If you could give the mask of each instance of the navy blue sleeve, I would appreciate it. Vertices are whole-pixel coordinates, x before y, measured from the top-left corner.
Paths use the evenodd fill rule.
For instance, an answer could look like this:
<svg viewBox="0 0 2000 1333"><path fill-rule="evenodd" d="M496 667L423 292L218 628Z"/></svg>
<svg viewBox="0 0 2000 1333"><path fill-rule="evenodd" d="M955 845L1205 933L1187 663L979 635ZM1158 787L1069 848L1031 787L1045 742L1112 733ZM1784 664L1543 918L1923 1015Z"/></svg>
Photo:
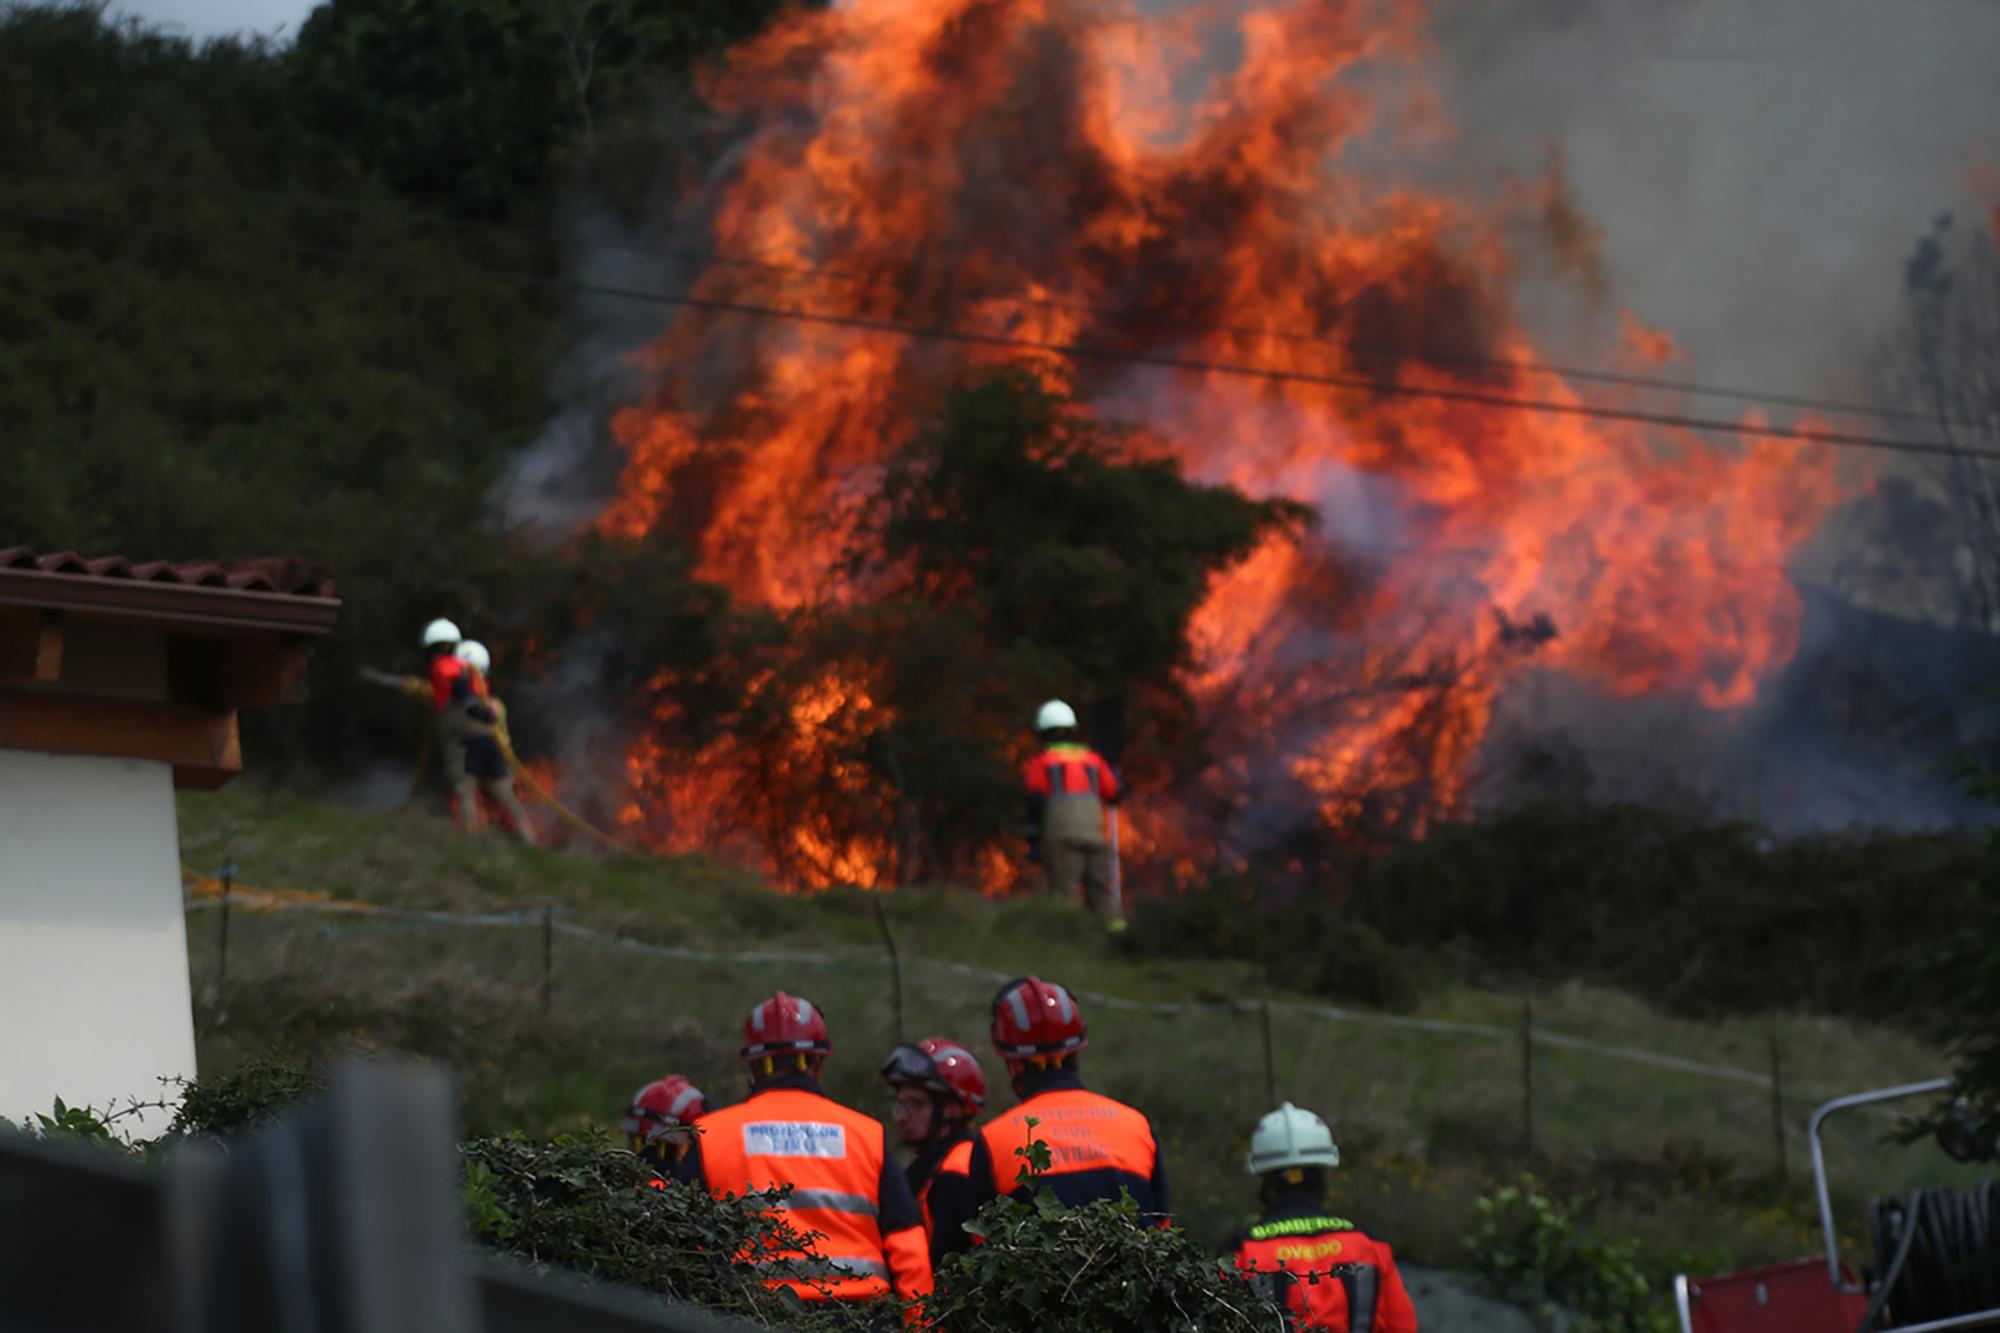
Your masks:
<svg viewBox="0 0 2000 1333"><path fill-rule="evenodd" d="M970 1249L973 1239L964 1229L964 1224L975 1216L980 1206L972 1176L941 1172L933 1181L927 1197L932 1223L931 1248L934 1265L945 1255Z"/></svg>
<svg viewBox="0 0 2000 1333"><path fill-rule="evenodd" d="M983 1135L975 1137L968 1167L968 1198L971 1210L976 1213L986 1202L999 1195L993 1184L994 1175L991 1154Z"/></svg>
<svg viewBox="0 0 2000 1333"><path fill-rule="evenodd" d="M885 1236L924 1224L921 1212L910 1189L906 1174L898 1162L885 1151L878 1187L878 1220L880 1233Z"/></svg>
<svg viewBox="0 0 2000 1333"><path fill-rule="evenodd" d="M700 1138L698 1133L687 1154L674 1166L673 1179L678 1182L696 1185L705 1188L706 1184L703 1173Z"/></svg>

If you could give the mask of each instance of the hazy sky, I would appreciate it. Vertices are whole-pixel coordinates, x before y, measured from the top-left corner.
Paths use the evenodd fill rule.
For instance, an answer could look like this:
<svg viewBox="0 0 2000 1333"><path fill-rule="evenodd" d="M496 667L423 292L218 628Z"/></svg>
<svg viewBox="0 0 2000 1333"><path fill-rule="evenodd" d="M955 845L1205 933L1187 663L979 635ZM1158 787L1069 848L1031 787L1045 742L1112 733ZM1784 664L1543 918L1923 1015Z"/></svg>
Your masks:
<svg viewBox="0 0 2000 1333"><path fill-rule="evenodd" d="M248 30L265 34L282 29L283 36L293 36L313 5L312 0L124 0L111 6L115 12L136 16L151 24L176 30L197 38Z"/></svg>

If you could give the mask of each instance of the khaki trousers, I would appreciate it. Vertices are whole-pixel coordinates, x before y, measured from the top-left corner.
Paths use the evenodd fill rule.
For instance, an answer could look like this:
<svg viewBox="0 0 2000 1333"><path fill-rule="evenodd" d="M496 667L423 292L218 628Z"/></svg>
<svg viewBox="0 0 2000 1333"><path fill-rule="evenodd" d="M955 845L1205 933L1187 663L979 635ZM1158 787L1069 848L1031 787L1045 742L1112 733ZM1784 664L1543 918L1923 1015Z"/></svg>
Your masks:
<svg viewBox="0 0 2000 1333"><path fill-rule="evenodd" d="M1120 908L1111 895L1112 857L1108 844L1065 839L1045 843L1041 849L1048 891L1073 903L1077 901L1079 883L1088 906L1094 914L1107 921L1120 917Z"/></svg>
<svg viewBox="0 0 2000 1333"><path fill-rule="evenodd" d="M438 719L439 740L445 775L454 796L455 813L458 826L468 831L478 831L484 826L478 797L482 791L508 815L517 837L526 845L535 846L533 827L516 792L511 775L501 769L496 777L474 774L467 762L467 742L492 736L492 728L469 717L461 704L445 709Z"/></svg>

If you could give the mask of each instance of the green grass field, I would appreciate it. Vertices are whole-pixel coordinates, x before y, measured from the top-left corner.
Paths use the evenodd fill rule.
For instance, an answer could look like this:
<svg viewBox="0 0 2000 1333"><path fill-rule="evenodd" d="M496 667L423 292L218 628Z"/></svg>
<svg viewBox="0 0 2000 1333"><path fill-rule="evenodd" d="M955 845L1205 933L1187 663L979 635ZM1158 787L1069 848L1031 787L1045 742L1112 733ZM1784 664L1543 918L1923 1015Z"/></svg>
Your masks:
<svg viewBox="0 0 2000 1333"><path fill-rule="evenodd" d="M557 934L549 1010L542 1009L544 935L538 926L434 927L360 916L230 911L227 985L217 990L220 912L190 911L189 937L203 1068L273 1049L313 1057L344 1047L408 1051L448 1063L459 1076L469 1130L546 1132L614 1121L635 1086L670 1071L685 1072L722 1100L741 1091L733 1056L743 1012L779 985L814 998L834 1025L829 1090L866 1110L886 1111L875 1067L897 1034L893 985L872 898L851 892L792 898L702 859L601 858L462 836L427 814L375 815L244 787L181 801L183 856L200 872L233 860L244 886L316 890L368 904L479 913L558 911L558 919L655 946L831 956L723 962L678 960ZM1791 1181L1776 1183L1770 1093L1763 1087L1540 1044L1534 1060L1537 1170L1613 1233L1638 1240L1655 1271L1800 1257L1816 1251L1801 1126L1812 1103L1834 1094L1938 1073L1941 1056L1904 1033L1797 1014L1713 1026L1664 1017L1618 993L1553 981L1532 995L1538 1029L1712 1064L1764 1070L1773 1034L1785 1054ZM1217 1239L1249 1209L1253 1191L1240 1163L1249 1127L1268 1105L1260 1017L1217 1003L1264 996L1252 967L1237 961L1162 962L1123 955L1082 916L1045 902L988 902L968 893L903 890L884 900L903 958L907 1036L951 1033L981 1052L994 973L1037 972L1081 989L1140 1002L1190 1005L1179 1013L1093 1003L1086 1075L1096 1087L1146 1109L1162 1133L1180 1215L1197 1234ZM1272 1025L1277 1093L1327 1114L1344 1146L1341 1205L1416 1262L1455 1264L1477 1194L1526 1167L1519 1040L1336 1020L1306 1012L1304 997L1277 995ZM1956 1179L1930 1148L1888 1146L1882 1119L1853 1125L1832 1140L1844 1216L1859 1222L1864 1195ZM1412 1017L1513 1027L1524 997L1457 984L1430 993ZM988 1069L1000 1105L1008 1098L997 1062Z"/></svg>

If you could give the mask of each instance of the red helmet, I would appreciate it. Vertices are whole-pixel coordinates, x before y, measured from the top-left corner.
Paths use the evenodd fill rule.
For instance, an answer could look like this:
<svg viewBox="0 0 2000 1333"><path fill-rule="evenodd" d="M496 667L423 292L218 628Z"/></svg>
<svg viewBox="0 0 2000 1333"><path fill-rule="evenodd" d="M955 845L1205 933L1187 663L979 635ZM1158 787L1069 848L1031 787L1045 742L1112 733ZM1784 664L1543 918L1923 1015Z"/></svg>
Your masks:
<svg viewBox="0 0 2000 1333"><path fill-rule="evenodd" d="M976 1114L983 1105L986 1093L985 1077L975 1057L961 1045L947 1038L933 1037L914 1044L902 1044L893 1049L882 1067L882 1076L891 1086L916 1086L957 1101L969 1117Z"/></svg>
<svg viewBox="0 0 2000 1333"><path fill-rule="evenodd" d="M780 991L753 1008L746 1021L740 1057L745 1062L786 1054L810 1054L824 1056L831 1052L831 1044L827 1026L822 1015L810 1001Z"/></svg>
<svg viewBox="0 0 2000 1333"><path fill-rule="evenodd" d="M691 1125L713 1108L705 1097L688 1079L680 1075L671 1075L641 1088L634 1094L622 1127L627 1137L649 1143L666 1141L677 1131Z"/></svg>
<svg viewBox="0 0 2000 1333"><path fill-rule="evenodd" d="M992 1037L996 1051L1009 1060L1073 1053L1088 1046L1087 1029L1079 1007L1065 987L1030 975L1007 983L994 995Z"/></svg>

